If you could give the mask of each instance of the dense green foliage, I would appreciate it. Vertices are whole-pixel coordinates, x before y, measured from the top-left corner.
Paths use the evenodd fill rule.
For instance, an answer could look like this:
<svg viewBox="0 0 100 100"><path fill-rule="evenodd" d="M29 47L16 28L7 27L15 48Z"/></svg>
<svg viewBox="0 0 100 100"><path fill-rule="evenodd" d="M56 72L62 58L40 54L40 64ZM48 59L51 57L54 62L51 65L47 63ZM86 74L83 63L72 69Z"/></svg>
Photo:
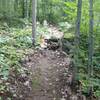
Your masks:
<svg viewBox="0 0 100 100"><path fill-rule="evenodd" d="M89 29L89 9L88 11L89 7L88 0L83 0L82 9L81 27L81 34L80 39L81 37L79 48L80 48L79 52L80 50L79 62L78 67L79 65L78 71L79 69L79 79L84 81L82 82L86 84L83 85L85 86L84 89L86 89L89 85L87 78L88 74L87 75L88 71L88 67L87 69L88 63L88 45L89 47L88 43ZM91 85L92 83L97 90L96 86L97 87L99 87L98 90L95 91L97 95L100 95L100 88L99 86L100 82L99 78L100 79L99 75L100 73L99 74L100 66L100 49L99 51L100 47L99 45L100 41L100 35L99 33L100 29L99 14L98 10L100 10L100 6L99 8L98 5L100 2L99 0L93 2L94 4L94 9L93 7L94 11L93 9L94 13L94 34L93 32L94 41L93 50L94 48L93 63L93 74L95 74L91 77L90 81L91 79ZM74 22L75 24L76 16L76 9L77 7L76 2L67 2L65 3L67 8L66 7L67 11L65 10L68 15L67 20L70 22L68 23L73 23L75 26ZM74 25L73 28L75 27ZM72 32L74 31L73 29ZM74 10L74 14L73 12Z"/></svg>
<svg viewBox="0 0 100 100"><path fill-rule="evenodd" d="M28 49L32 48L31 33L31 24L30 24L32 20L32 0L28 0L28 2L25 2L25 0L8 0L0 0L0 78L6 80L8 79L9 71L10 69L15 68L19 73L21 66L20 61L22 57L26 54L27 49ZM61 31L65 33L63 37L68 39L73 40L75 31L75 24L77 12L77 0L38 0L37 13L37 20L41 23L45 20L46 20L50 23L58 25ZM83 91L86 92L89 84L87 79L88 71L87 67L88 59L88 44L89 24L89 7L88 0L83 0L82 9L81 28L81 34L80 39L81 37L79 48L80 48L79 65L79 79L82 81L83 85ZM94 86L95 94L100 97L100 13L100 0L94 0L94 36L93 34L94 39L94 43L93 68L94 74L91 78L91 80ZM42 26L38 26L37 29L38 33L47 32L48 34L48 29L46 29ZM66 28L68 27L65 22L68 22L71 26L70 28ZM2 86L0 85L0 91L6 89ZM37 42L38 44L39 39L37 37ZM73 49L73 44L72 47Z"/></svg>
<svg viewBox="0 0 100 100"><path fill-rule="evenodd" d="M22 30L23 29L18 29L5 27L2 27L1 31L0 29L0 93L4 93L9 90L8 89L6 86L6 81L8 80L9 76L10 73L8 73L12 70L16 70L15 71L17 74L22 73L24 73L26 70L21 67L21 62L20 64L21 59L25 56L24 55L28 53L27 50L28 52L27 48L28 50L31 46L32 47L31 35L31 31L30 27L29 29L26 28Z"/></svg>

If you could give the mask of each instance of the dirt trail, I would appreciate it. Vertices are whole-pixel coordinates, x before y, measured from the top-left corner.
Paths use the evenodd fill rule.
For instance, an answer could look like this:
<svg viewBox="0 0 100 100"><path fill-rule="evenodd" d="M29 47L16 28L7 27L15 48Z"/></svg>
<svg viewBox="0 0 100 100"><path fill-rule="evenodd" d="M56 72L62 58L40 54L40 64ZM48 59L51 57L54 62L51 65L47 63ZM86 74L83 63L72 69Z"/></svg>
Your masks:
<svg viewBox="0 0 100 100"><path fill-rule="evenodd" d="M32 85L33 89L31 95L29 96L31 97L24 100L65 100L61 98L67 98L67 96L71 94L71 89L68 87L67 86L68 82L70 85L71 78L69 81L68 79L71 75L73 73L69 72L70 62L70 58L63 53L59 51L46 50L44 51L37 51L33 54L29 56L28 55L28 60L30 61L26 61L25 67L26 66L30 67L29 68L32 72L32 79L33 77L32 82L33 80Z"/></svg>

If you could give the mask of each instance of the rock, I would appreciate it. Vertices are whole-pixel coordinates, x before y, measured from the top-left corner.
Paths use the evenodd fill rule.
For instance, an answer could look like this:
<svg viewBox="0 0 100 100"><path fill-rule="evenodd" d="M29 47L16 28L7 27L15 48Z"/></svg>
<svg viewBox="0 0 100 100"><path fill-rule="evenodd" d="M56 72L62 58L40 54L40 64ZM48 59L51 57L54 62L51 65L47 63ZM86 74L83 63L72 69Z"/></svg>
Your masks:
<svg viewBox="0 0 100 100"><path fill-rule="evenodd" d="M67 100L65 98L61 98L61 100Z"/></svg>
<svg viewBox="0 0 100 100"><path fill-rule="evenodd" d="M24 84L25 86L29 86L30 82L28 81L27 80Z"/></svg>
<svg viewBox="0 0 100 100"><path fill-rule="evenodd" d="M70 95L70 100L78 100L78 97L76 95L72 95L71 97Z"/></svg>
<svg viewBox="0 0 100 100"><path fill-rule="evenodd" d="M0 79L0 84L3 83L3 80Z"/></svg>

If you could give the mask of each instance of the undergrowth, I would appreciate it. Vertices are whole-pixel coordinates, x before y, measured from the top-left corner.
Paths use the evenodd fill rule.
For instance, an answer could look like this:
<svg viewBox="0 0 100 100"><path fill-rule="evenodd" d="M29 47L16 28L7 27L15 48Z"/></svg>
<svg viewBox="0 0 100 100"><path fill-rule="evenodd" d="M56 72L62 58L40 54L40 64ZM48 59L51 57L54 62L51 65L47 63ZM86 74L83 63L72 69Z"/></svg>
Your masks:
<svg viewBox="0 0 100 100"><path fill-rule="evenodd" d="M6 88L6 83L9 77L10 72L12 69L16 71L16 72L21 74L21 73L25 72L24 71L23 67L22 67L20 62L21 60L25 55L26 54L27 54L29 49L32 49L31 33L31 28L29 28L19 29L6 27L5 29L5 27L1 27L0 32L0 94L3 94L8 91L7 86Z"/></svg>
<svg viewBox="0 0 100 100"><path fill-rule="evenodd" d="M3 93L7 91L6 85L4 84L3 83L7 81L9 77L9 74L10 70L15 69L17 73L21 73L25 71L24 70L23 67L22 67L20 62L22 58L24 58L26 54L31 50L29 49L33 49L32 44L31 38L32 31L31 26L28 26L22 29L20 28L10 28L5 24L4 26L0 27L0 93ZM79 74L79 78L82 82L83 87L83 91L84 93L88 91L87 90L89 85L89 83L87 79L87 60L88 60L86 55L87 51L86 45L84 41L87 41L83 39L81 45L80 55ZM94 94L95 92L96 96L100 96L100 85L99 87L100 81L100 69L99 58L100 60L99 52L98 41L96 41L95 52L96 50L96 52L93 59L94 59L94 63L93 61L94 67L94 75L91 79L91 81L94 86ZM36 44L38 46L40 42L40 35L41 33L48 34L48 29L40 25L40 26L37 27L37 31ZM65 33L64 38L71 40L74 36L71 32L65 31L64 31ZM64 30L64 28L60 26L60 30ZM33 79L33 85L37 83L36 81L35 83Z"/></svg>

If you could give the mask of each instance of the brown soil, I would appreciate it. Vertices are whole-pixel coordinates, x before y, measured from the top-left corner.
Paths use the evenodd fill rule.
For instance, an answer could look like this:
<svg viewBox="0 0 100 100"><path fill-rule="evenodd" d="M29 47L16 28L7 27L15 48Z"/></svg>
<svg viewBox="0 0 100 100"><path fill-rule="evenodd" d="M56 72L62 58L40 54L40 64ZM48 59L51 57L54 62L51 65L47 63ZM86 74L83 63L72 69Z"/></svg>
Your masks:
<svg viewBox="0 0 100 100"><path fill-rule="evenodd" d="M15 94L11 97L13 98L12 100L85 100L87 99L83 99L84 96L80 96L82 97L82 99L78 95L80 94L76 94L74 91L76 86L75 85L74 90L72 87L73 78L72 69L73 69L71 65L71 60L67 54L61 51L57 50L56 51L50 50L34 50L36 51L29 53L31 54L26 55L25 59L22 61L23 69L26 70L26 73L21 74L17 75L15 75L15 72L11 72L12 74L10 75L9 82L12 82L9 86L11 92L13 92L10 94ZM3 100L9 100L4 98Z"/></svg>
<svg viewBox="0 0 100 100"><path fill-rule="evenodd" d="M63 52L58 51L46 50L42 51L44 50L37 50L39 51L35 51L35 53L30 55L28 55L28 57L25 61L24 65L30 69L32 73L32 92L29 98L25 99L26 100L61 100L62 97L62 100L64 100L65 97L66 99L69 95L73 94L71 92L70 86L67 85L70 84L72 80L72 71L69 71L70 66L70 62L71 62L69 57Z"/></svg>
<svg viewBox="0 0 100 100"><path fill-rule="evenodd" d="M38 51L34 53L34 54L29 57L30 61L28 62L26 62L26 64L32 72L32 85L33 91L30 97L31 98L25 99L28 100L61 100L61 99L64 94L65 97L64 90L65 85L66 87L66 82L64 82L66 77L65 77L68 73L69 68L70 64L70 58L66 57L67 56L63 53L58 51L44 50L46 51ZM70 75L72 74L71 72ZM69 92L71 92L70 90Z"/></svg>

